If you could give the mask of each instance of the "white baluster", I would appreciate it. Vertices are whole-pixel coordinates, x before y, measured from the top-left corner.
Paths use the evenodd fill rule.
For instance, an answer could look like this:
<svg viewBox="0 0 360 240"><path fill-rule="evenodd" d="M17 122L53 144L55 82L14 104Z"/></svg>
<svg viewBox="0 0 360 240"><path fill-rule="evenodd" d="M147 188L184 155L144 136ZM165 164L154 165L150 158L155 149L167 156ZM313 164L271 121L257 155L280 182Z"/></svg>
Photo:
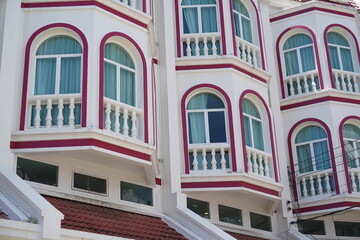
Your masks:
<svg viewBox="0 0 360 240"><path fill-rule="evenodd" d="M304 176L302 179L303 192L303 196L306 197L308 196L306 184L306 180Z"/></svg>
<svg viewBox="0 0 360 240"><path fill-rule="evenodd" d="M193 170L196 171L198 170L198 166L197 153L197 149L194 149L193 152Z"/></svg>
<svg viewBox="0 0 360 240"><path fill-rule="evenodd" d="M304 85L304 89L305 93L309 93L309 86L307 82L307 76L305 76L303 77Z"/></svg>
<svg viewBox="0 0 360 240"><path fill-rule="evenodd" d="M295 95L295 91L293 85L293 79L289 79L290 89L290 96L294 96Z"/></svg>
<svg viewBox="0 0 360 240"><path fill-rule="evenodd" d="M299 95L302 94L302 88L300 82L300 77L298 77L296 78L297 86L297 90Z"/></svg>
<svg viewBox="0 0 360 240"><path fill-rule="evenodd" d="M336 71L335 74L335 79L336 89L339 90L341 89L340 85L339 76L339 75Z"/></svg>
<svg viewBox="0 0 360 240"><path fill-rule="evenodd" d="M221 148L221 153L220 151L221 155L221 159L220 163L221 167L222 170L226 169L226 163L225 156L225 152L224 148Z"/></svg>
<svg viewBox="0 0 360 240"><path fill-rule="evenodd" d="M207 166L206 155L206 149L202 149L202 162L203 170L207 170Z"/></svg>
<svg viewBox="0 0 360 240"><path fill-rule="evenodd" d="M128 119L128 110L126 107L123 111L123 134L126 136L130 135L129 134Z"/></svg>
<svg viewBox="0 0 360 240"><path fill-rule="evenodd" d="M259 162L259 175L264 176L265 175L264 172L263 161L263 157L260 153L258 158Z"/></svg>
<svg viewBox="0 0 360 240"><path fill-rule="evenodd" d="M354 74L354 89L356 93L359 93L359 88L358 79Z"/></svg>
<svg viewBox="0 0 360 240"><path fill-rule="evenodd" d="M131 0L130 3L131 1L130 5L131 7L136 8L136 0Z"/></svg>
<svg viewBox="0 0 360 240"><path fill-rule="evenodd" d="M212 55L217 55L217 51L216 42L215 36L212 36Z"/></svg>
<svg viewBox="0 0 360 240"><path fill-rule="evenodd" d="M110 117L111 111L111 105L108 101L106 104L106 108L105 113L106 113L105 128L106 130L110 131L111 127L111 121Z"/></svg>
<svg viewBox="0 0 360 240"><path fill-rule="evenodd" d="M74 127L75 123L75 100L74 98L70 98L69 113L69 125L70 127Z"/></svg>
<svg viewBox="0 0 360 240"><path fill-rule="evenodd" d="M207 44L207 36L204 36L203 38L204 48L203 46L204 56L208 56L209 52L209 50Z"/></svg>
<svg viewBox="0 0 360 240"><path fill-rule="evenodd" d="M64 121L63 112L63 108L64 108L63 104L63 100L61 97L59 100L58 106L58 110L57 123L58 127L61 127L59 128L63 127L63 119Z"/></svg>
<svg viewBox="0 0 360 240"><path fill-rule="evenodd" d="M35 128L39 128L41 124L40 112L41 110L41 101L42 100L38 99L36 101L35 111L35 115L34 124Z"/></svg>
<svg viewBox="0 0 360 240"><path fill-rule="evenodd" d="M258 68L258 61L256 52L256 48L251 49L253 50L252 54L253 52L253 66L256 68Z"/></svg>
<svg viewBox="0 0 360 240"><path fill-rule="evenodd" d="M350 77L350 74L347 74L348 86L348 91L353 92L353 88Z"/></svg>
<svg viewBox="0 0 360 240"><path fill-rule="evenodd" d="M319 173L317 176L317 178L318 190L319 194L323 194L323 188L321 182L321 177Z"/></svg>
<svg viewBox="0 0 360 240"><path fill-rule="evenodd" d="M190 39L188 36L186 39L186 46L187 44L186 52L186 56L191 56L191 44Z"/></svg>
<svg viewBox="0 0 360 240"><path fill-rule="evenodd" d="M116 105L115 108L115 116L114 131L115 133L119 133L120 131L120 106Z"/></svg>
<svg viewBox="0 0 360 240"><path fill-rule="evenodd" d="M47 108L46 122L46 126L47 128L51 128L52 124L52 118L51 114L52 106L52 99L48 99L47 101L47 105L46 110Z"/></svg>
<svg viewBox="0 0 360 240"><path fill-rule="evenodd" d="M246 48L245 50L246 47L244 43L241 43L242 47L242 52L241 57L242 55L242 60L246 62Z"/></svg>
<svg viewBox="0 0 360 240"><path fill-rule="evenodd" d="M135 111L133 111L132 114L131 122L132 121L131 137L136 138L137 138L138 133L137 124L137 115Z"/></svg>
<svg viewBox="0 0 360 240"><path fill-rule="evenodd" d="M248 44L247 48L247 52L248 54L247 58L248 56L247 60L248 64L252 65L252 58L251 54L252 50L250 46Z"/></svg>
<svg viewBox="0 0 360 240"><path fill-rule="evenodd" d="M253 155L253 163L254 173L257 174L259 173L258 170L257 155L254 151L252 155Z"/></svg>
<svg viewBox="0 0 360 240"><path fill-rule="evenodd" d="M199 38L197 37L195 37L195 54L196 56L200 56L199 40Z"/></svg>
<svg viewBox="0 0 360 240"><path fill-rule="evenodd" d="M270 171L268 162L268 158L266 155L264 159L265 169L265 175L266 177L270 177Z"/></svg>
<svg viewBox="0 0 360 240"><path fill-rule="evenodd" d="M251 153L248 149L247 153L248 165L248 172L251 173L253 172L253 167L251 159Z"/></svg>
<svg viewBox="0 0 360 240"><path fill-rule="evenodd" d="M212 161L211 159L212 170L216 170L216 159L215 155L216 153L214 148L211 149Z"/></svg>
<svg viewBox="0 0 360 240"><path fill-rule="evenodd" d="M345 77L344 73L341 73L341 77L342 83L341 82L342 86L342 90L345 91L347 90L346 86Z"/></svg>
<svg viewBox="0 0 360 240"><path fill-rule="evenodd" d="M326 173L325 176L326 188L326 192L329 193L331 192L330 179L328 173Z"/></svg>
<svg viewBox="0 0 360 240"><path fill-rule="evenodd" d="M357 188L355 174L352 170L351 175L351 181L352 185L351 183L352 189L353 192L357 192Z"/></svg>
<svg viewBox="0 0 360 240"><path fill-rule="evenodd" d="M317 87L315 82L315 78L314 74L311 74L311 84L313 91L313 92L317 92Z"/></svg>
<svg viewBox="0 0 360 240"><path fill-rule="evenodd" d="M238 41L236 41L236 47L237 55L240 59L241 57L241 53L240 49L241 45L240 47L240 42Z"/></svg>
<svg viewBox="0 0 360 240"><path fill-rule="evenodd" d="M313 177L311 174L310 179L310 184L311 196L314 196L315 194L315 190Z"/></svg>

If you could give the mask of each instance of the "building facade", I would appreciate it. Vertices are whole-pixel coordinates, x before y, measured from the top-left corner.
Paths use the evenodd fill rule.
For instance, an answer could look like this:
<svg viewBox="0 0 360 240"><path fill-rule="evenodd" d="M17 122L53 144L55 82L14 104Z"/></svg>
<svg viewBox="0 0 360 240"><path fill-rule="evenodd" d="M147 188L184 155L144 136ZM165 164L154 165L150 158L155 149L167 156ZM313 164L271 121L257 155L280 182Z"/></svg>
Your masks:
<svg viewBox="0 0 360 240"><path fill-rule="evenodd" d="M4 111L0 123L0 239L355 239L360 237L360 23L358 7L353 1L247 0L92 0L88 1L16 0L0 0L0 106Z"/></svg>

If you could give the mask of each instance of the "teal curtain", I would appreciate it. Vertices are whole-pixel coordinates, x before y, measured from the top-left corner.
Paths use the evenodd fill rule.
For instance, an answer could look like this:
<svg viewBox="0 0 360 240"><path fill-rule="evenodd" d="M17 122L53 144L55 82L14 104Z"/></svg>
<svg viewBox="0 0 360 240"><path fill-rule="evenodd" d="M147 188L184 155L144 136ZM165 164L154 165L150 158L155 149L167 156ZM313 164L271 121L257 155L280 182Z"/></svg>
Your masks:
<svg viewBox="0 0 360 240"><path fill-rule="evenodd" d="M327 40L329 44L333 44L334 45L328 47L330 53L330 57L331 63L333 69L338 69L353 72L354 70L352 58L351 54L350 45L346 38L340 34L336 32L331 32L327 33ZM342 69L341 69L340 60L342 65ZM339 48L340 54L338 51ZM332 46L335 45L337 46Z"/></svg>
<svg viewBox="0 0 360 240"><path fill-rule="evenodd" d="M105 46L105 50L104 55L106 59L113 61L119 64L118 66L114 64L104 61L104 96L123 103L130 105L135 106L135 72L132 71L125 68L126 67L136 70L133 61L128 53L120 46L116 44L112 43L107 43ZM118 91L120 92L120 96L116 96Z"/></svg>
<svg viewBox="0 0 360 240"><path fill-rule="evenodd" d="M234 20L235 34L236 36L241 38L242 37L241 34L240 23L241 25L240 19L241 17L239 16L241 15L236 12L234 12L233 15Z"/></svg>
<svg viewBox="0 0 360 240"><path fill-rule="evenodd" d="M205 129L205 124L204 113L200 112L193 112L188 114L189 128L189 142L190 144L197 143L204 143L206 142Z"/></svg>
<svg viewBox="0 0 360 240"><path fill-rule="evenodd" d="M252 136L251 131L250 118L248 116L244 116L244 120L245 134L245 138L246 146L253 147L252 144Z"/></svg>
<svg viewBox="0 0 360 240"><path fill-rule="evenodd" d="M314 151L316 166L316 170L321 170L328 169L332 166L330 164L329 151L327 141L320 141L322 142L318 142L314 143L313 148L314 146Z"/></svg>
<svg viewBox="0 0 360 240"><path fill-rule="evenodd" d="M185 34L188 33L199 33L198 19L197 8L183 8L183 31Z"/></svg>
<svg viewBox="0 0 360 240"><path fill-rule="evenodd" d="M310 172L313 171L312 161L311 154L310 145L308 144L304 144L306 145L301 145L296 147L299 170L299 174L300 173Z"/></svg>
<svg viewBox="0 0 360 240"><path fill-rule="evenodd" d="M81 58L79 57L66 57L61 59L60 82L60 94L73 93L79 93L80 91L80 87L81 65Z"/></svg>
<svg viewBox="0 0 360 240"><path fill-rule="evenodd" d="M67 54L71 54L82 53L82 49L80 44L74 39L70 37L66 36L56 36L50 38L43 42L37 50L36 55L50 55Z"/></svg>
<svg viewBox="0 0 360 240"><path fill-rule="evenodd" d="M255 105L248 99L244 98L242 105L243 109L243 112L257 118L260 118L260 114Z"/></svg>
<svg viewBox="0 0 360 240"><path fill-rule="evenodd" d="M288 39L287 39L285 43L284 42L283 50L288 50L293 48L300 47L305 45L312 44L313 43L312 39L308 36L304 34L297 34L292 36Z"/></svg>
<svg viewBox="0 0 360 240"><path fill-rule="evenodd" d="M203 5L212 4L216 4L216 1L214 0L182 0L181 5Z"/></svg>
<svg viewBox="0 0 360 240"><path fill-rule="evenodd" d="M295 139L295 143L299 143L304 142L316 140L320 139L327 138L327 135L325 131L321 128L317 126L309 126L307 127L306 127L301 130L300 130Z"/></svg>
<svg viewBox="0 0 360 240"><path fill-rule="evenodd" d="M234 0L233 3L233 13L235 28L235 32L236 36L237 36L251 43L252 43L252 37L251 24L250 19L249 21L250 16L246 8L242 3L242 2L238 0ZM242 33L243 36L241 36L241 31Z"/></svg>
<svg viewBox="0 0 360 240"><path fill-rule="evenodd" d="M327 39L328 43L332 44L337 45L348 47L350 47L349 43L348 42L345 37L344 37L340 34L336 32L331 32L327 33Z"/></svg>
<svg viewBox="0 0 360 240"><path fill-rule="evenodd" d="M332 69L336 69L340 70L341 69L340 66L340 62L337 50L337 47L331 46L329 46L330 59L331 63Z"/></svg>
<svg viewBox="0 0 360 240"><path fill-rule="evenodd" d="M285 63L286 71L286 75L288 76L292 75L297 74L300 72L299 67L299 65L296 50L292 50L294 51L289 51L284 53Z"/></svg>
<svg viewBox="0 0 360 240"><path fill-rule="evenodd" d="M247 117L249 116L244 116L244 120L245 134L246 145L262 151L264 151L264 141L263 136L262 123L259 119L260 119L260 114L255 105L249 100L245 98L242 104L243 108L243 112L255 118L253 118ZM252 142L254 142L254 146L252 146ZM250 123L251 120L251 125Z"/></svg>
<svg viewBox="0 0 360 240"><path fill-rule="evenodd" d="M237 12L241 14L247 16L245 17L250 17L248 12L246 8L240 0L233 0L233 9Z"/></svg>
<svg viewBox="0 0 360 240"><path fill-rule="evenodd" d="M341 59L343 67L343 70L347 71L354 72L354 70L352 58L350 49L346 49L342 48L340 50Z"/></svg>
<svg viewBox="0 0 360 240"><path fill-rule="evenodd" d="M264 141L263 136L262 125L261 121L260 121L253 119L252 122L253 131L254 139L254 148L259 150L264 151Z"/></svg>
<svg viewBox="0 0 360 240"><path fill-rule="evenodd" d="M201 10L202 26L202 30L204 33L209 32L217 32L217 20L216 11L216 7L202 7Z"/></svg>
<svg viewBox="0 0 360 240"><path fill-rule="evenodd" d="M55 92L55 88L56 66L56 58L42 58L36 60L36 66L35 85L34 94L37 95L54 94Z"/></svg>
<svg viewBox="0 0 360 240"><path fill-rule="evenodd" d="M357 126L353 124L344 124L343 128L342 129L343 135L344 141L344 145L345 147L348 166L353 168L356 167L356 156L360 161L360 128Z"/></svg>
<svg viewBox="0 0 360 240"><path fill-rule="evenodd" d="M301 48L300 51L300 55L303 69L301 70L304 72L310 71L315 69L315 60L314 55L313 46L308 46L310 47Z"/></svg>
<svg viewBox="0 0 360 240"><path fill-rule="evenodd" d="M250 20L246 19L247 18L242 17L242 23L243 35L243 39L251 43L252 43L252 36L251 25Z"/></svg>

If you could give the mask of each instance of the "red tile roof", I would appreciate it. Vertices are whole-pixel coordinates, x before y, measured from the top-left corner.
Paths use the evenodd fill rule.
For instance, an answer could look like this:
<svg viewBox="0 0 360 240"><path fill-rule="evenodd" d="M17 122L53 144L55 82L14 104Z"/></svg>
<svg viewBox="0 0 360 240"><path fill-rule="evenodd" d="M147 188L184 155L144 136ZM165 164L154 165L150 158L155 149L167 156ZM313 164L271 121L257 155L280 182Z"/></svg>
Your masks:
<svg viewBox="0 0 360 240"><path fill-rule="evenodd" d="M7 214L0 210L0 219L10 219Z"/></svg>
<svg viewBox="0 0 360 240"><path fill-rule="evenodd" d="M173 239L183 240L187 239L170 227L159 218L124 211L101 206L94 205L55 197L44 196L51 204L64 214L64 220L62 220L62 228L87 232L134 239L149 240L166 240Z"/></svg>
<svg viewBox="0 0 360 240"><path fill-rule="evenodd" d="M227 233L236 239L241 240L265 240L264 238L260 238L246 235L238 233L230 232L226 231Z"/></svg>

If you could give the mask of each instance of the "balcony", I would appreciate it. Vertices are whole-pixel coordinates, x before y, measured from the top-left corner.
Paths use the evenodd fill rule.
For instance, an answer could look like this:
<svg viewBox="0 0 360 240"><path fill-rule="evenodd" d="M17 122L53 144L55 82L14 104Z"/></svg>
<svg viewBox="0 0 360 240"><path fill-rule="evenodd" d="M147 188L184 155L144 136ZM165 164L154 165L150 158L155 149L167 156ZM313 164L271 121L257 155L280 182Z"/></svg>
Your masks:
<svg viewBox="0 0 360 240"><path fill-rule="evenodd" d="M316 70L312 70L314 71L310 71L294 75L284 77L284 88L286 93L286 97L290 97L303 95L311 93L314 93L320 90L319 82L318 77L318 71Z"/></svg>
<svg viewBox="0 0 360 240"><path fill-rule="evenodd" d="M324 170L315 172L307 173L300 174L300 175L296 177L296 182L298 193L299 199L304 199L322 195L329 194L333 192L335 192L334 181L332 169L330 169L332 168Z"/></svg>
<svg viewBox="0 0 360 240"><path fill-rule="evenodd" d="M220 41L221 38L220 33L202 33L200 34L183 34L181 37L181 42L183 50L182 52L183 56L184 57L188 58L189 57L212 56L216 56L220 54L221 54Z"/></svg>
<svg viewBox="0 0 360 240"><path fill-rule="evenodd" d="M357 162L357 166L358 167L349 169L350 184L352 192L355 193L360 193L360 168L358 160Z"/></svg>
<svg viewBox="0 0 360 240"><path fill-rule="evenodd" d="M273 164L272 155L268 153L247 146L246 149L247 159L248 173L257 177L266 178L270 179L275 180L274 172L274 168Z"/></svg>
<svg viewBox="0 0 360 240"><path fill-rule="evenodd" d="M255 68L259 68L261 67L259 63L260 58L261 54L260 52L260 48L244 40L239 37L236 37L235 42L236 40L236 47L237 55L241 61L242 61L249 65L254 67Z"/></svg>
<svg viewBox="0 0 360 240"><path fill-rule="evenodd" d="M360 74L358 73L340 70L333 69L332 72L333 73L334 85L336 89L342 91L352 93L358 93L360 92L359 88L360 82Z"/></svg>

